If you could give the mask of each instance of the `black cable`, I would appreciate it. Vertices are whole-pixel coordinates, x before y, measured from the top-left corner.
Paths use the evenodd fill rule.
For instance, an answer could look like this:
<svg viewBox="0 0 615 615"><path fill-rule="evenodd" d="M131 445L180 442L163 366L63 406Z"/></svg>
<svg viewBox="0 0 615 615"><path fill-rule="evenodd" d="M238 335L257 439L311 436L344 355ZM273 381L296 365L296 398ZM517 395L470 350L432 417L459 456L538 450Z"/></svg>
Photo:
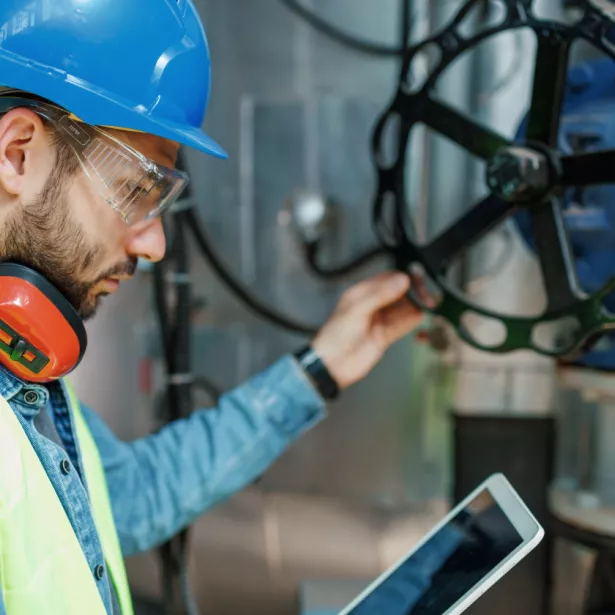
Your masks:
<svg viewBox="0 0 615 615"><path fill-rule="evenodd" d="M344 32L326 21L309 9L304 6L299 0L281 0L279 1L313 27L313 28L339 44L352 49L358 52L373 56L382 57L398 57L403 55L404 50L400 48L396 48L366 41Z"/></svg>
<svg viewBox="0 0 615 615"><path fill-rule="evenodd" d="M374 248L356 257L350 262L335 267L325 268L318 264L317 259L319 248L319 242L310 242L304 244L305 257L308 265L313 272L320 277L325 278L334 278L346 276L355 270L367 264L379 256L389 256L388 251L381 247Z"/></svg>
<svg viewBox="0 0 615 615"><path fill-rule="evenodd" d="M408 243L408 229L415 238L416 234L414 221L407 207L405 195L400 199L395 199L376 201L373 208L372 221L377 236L381 244L395 259L395 267L406 270L407 266L406 250ZM400 20L399 41L401 60L399 64L400 71L399 76L399 82L404 83L407 79L406 72L409 68L406 64L406 56L411 47L410 43L412 23L412 0L400 0Z"/></svg>
<svg viewBox="0 0 615 615"><path fill-rule="evenodd" d="M400 44L400 55L405 55L410 46L410 37L412 25L412 9L411 4L412 0L400 0L401 19L400 20L401 25Z"/></svg>
<svg viewBox="0 0 615 615"><path fill-rule="evenodd" d="M194 207L190 206L184 212L188 225L201 252L221 279L234 293L244 303L255 313L271 323L295 333L311 336L317 334L318 328L298 322L284 315L265 305L251 294L240 281L235 278L215 252Z"/></svg>
<svg viewBox="0 0 615 615"><path fill-rule="evenodd" d="M169 310L166 297L165 269L164 261L154 265L154 299L165 361L167 374L174 372L174 357ZM174 564L173 541L168 541L159 548L163 571L163 588L166 613L173 613L174 595L174 583L175 573ZM157 418L163 423L168 423L170 419L169 389L164 398L165 402L162 408L157 411Z"/></svg>
<svg viewBox="0 0 615 615"><path fill-rule="evenodd" d="M168 369L172 363L172 352L171 335L168 310L166 302L165 266L164 261L154 264L153 273L154 300L164 355Z"/></svg>
<svg viewBox="0 0 615 615"><path fill-rule="evenodd" d="M170 375L171 407L170 420L187 417L192 412L191 389L192 380L191 353L191 324L192 286L190 276L187 240L184 216L184 212L176 213L175 238L175 268L173 282L175 289L175 319L173 329L173 351L174 355L173 370Z"/></svg>
<svg viewBox="0 0 615 615"><path fill-rule="evenodd" d="M154 294L155 304L164 352L168 381L162 407L159 413L162 422L167 423L190 415L192 411L192 404L191 329L192 287L190 277L185 214L180 211L173 216L173 239L169 259L173 264L173 282L175 289L175 300L174 311L168 306L165 271L167 262L156 264L154 268ZM189 529L184 529L160 547L163 572L163 582L166 613L170 615L198 615L198 609L190 591L187 572L188 556Z"/></svg>
<svg viewBox="0 0 615 615"><path fill-rule="evenodd" d="M183 213L174 216L175 225L172 257L175 267L173 282L175 287L175 317L171 326L167 317L166 327L172 326L172 331L167 359L167 372L169 380L167 390L166 423L188 416L192 412L191 390L190 337L191 285L189 275L189 262L186 242ZM189 529L184 529L161 547L164 584L165 604L168 615L196 615L196 607L187 584L187 574L186 570ZM165 322L164 315L159 321Z"/></svg>
<svg viewBox="0 0 615 615"><path fill-rule="evenodd" d="M188 417L193 409L192 392L191 337L192 288L186 230L185 214L181 212L175 216L176 226L174 235L175 251L174 257L175 263L176 314L173 339L174 367L169 388L170 420ZM179 598L178 610L187 615L198 615L198 609L190 591L187 567L188 563L189 534L190 530L186 527L173 540L176 544L177 552L175 561Z"/></svg>

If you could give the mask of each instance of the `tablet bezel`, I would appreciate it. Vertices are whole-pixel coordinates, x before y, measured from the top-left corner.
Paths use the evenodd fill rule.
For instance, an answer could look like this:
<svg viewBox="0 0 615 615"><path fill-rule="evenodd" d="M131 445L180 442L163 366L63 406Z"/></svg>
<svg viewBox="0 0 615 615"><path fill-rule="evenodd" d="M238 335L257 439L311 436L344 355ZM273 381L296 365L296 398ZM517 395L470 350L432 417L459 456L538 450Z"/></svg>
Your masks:
<svg viewBox="0 0 615 615"><path fill-rule="evenodd" d="M481 491L487 488L522 538L522 543L515 549L490 572L474 586L442 615L458 615L463 612L517 564L538 545L544 536L544 530L503 474L494 474L485 481L460 504L446 520L468 505Z"/></svg>
<svg viewBox="0 0 615 615"><path fill-rule="evenodd" d="M442 615L458 615L465 610L540 543L544 535L543 529L505 477L501 474L494 474L484 481L427 533L417 544L381 575L339 613L339 615L347 615L418 550L424 544L463 509L467 507L482 491L488 490L521 537L522 541L505 559L466 593Z"/></svg>

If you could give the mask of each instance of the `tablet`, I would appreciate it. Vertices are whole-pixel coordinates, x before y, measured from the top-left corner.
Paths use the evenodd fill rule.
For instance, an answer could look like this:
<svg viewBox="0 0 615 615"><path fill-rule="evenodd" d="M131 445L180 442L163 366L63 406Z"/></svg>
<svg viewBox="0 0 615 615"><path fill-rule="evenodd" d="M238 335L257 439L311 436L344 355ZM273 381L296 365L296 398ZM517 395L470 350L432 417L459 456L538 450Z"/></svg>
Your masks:
<svg viewBox="0 0 615 615"><path fill-rule="evenodd" d="M503 475L497 474L490 477L457 506L403 558L381 576L340 613L340 615L456 615L463 612L497 581L538 545L544 536L544 530Z"/></svg>

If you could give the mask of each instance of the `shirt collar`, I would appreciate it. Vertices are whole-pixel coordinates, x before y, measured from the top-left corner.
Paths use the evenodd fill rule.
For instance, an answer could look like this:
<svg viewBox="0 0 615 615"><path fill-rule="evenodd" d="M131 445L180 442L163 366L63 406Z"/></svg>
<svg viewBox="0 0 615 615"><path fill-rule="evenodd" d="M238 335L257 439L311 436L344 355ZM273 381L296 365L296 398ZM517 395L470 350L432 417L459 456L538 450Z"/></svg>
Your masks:
<svg viewBox="0 0 615 615"><path fill-rule="evenodd" d="M7 368L0 364L0 396L8 401L18 394L25 387L33 388L34 383L28 383L12 373Z"/></svg>

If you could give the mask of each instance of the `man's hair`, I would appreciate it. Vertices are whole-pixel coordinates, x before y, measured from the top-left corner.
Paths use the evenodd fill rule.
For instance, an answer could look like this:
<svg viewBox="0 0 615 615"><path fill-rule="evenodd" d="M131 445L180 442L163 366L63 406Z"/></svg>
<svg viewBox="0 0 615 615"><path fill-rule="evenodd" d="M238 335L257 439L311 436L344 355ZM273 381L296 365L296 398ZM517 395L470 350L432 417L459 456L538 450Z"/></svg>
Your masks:
<svg viewBox="0 0 615 615"><path fill-rule="evenodd" d="M76 174L81 165L75 152L69 144L65 136L50 122L44 118L41 118L45 127L47 130L50 142L54 150L55 156L56 169L59 177L66 177Z"/></svg>

